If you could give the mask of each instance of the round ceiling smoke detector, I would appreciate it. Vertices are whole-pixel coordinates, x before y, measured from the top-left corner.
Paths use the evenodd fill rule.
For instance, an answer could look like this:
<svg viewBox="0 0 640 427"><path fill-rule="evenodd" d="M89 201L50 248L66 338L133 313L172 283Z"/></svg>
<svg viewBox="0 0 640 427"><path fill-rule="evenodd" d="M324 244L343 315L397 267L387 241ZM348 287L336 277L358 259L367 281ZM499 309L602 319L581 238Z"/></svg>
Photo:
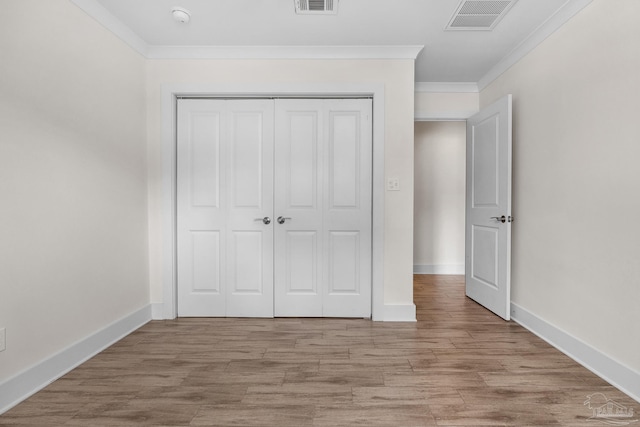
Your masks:
<svg viewBox="0 0 640 427"><path fill-rule="evenodd" d="M190 19L190 15L191 15L189 11L183 8L179 7L174 7L172 10L172 15L174 19L176 22L184 24L189 23Z"/></svg>

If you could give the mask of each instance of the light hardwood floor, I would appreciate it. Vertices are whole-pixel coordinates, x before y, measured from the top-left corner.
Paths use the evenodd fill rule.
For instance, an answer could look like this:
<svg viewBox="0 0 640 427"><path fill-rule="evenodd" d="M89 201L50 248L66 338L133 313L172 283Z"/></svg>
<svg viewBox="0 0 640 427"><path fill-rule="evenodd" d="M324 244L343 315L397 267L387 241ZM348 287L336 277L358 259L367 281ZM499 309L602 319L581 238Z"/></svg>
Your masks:
<svg viewBox="0 0 640 427"><path fill-rule="evenodd" d="M593 412L583 405L589 394L600 392L619 403L633 408L636 402L513 322L505 322L465 297L463 276L419 276L414 277L418 323L381 323L358 319L178 319L174 321L152 321L0 417L0 425L61 426L532 426L594 426L603 424L587 421Z"/></svg>

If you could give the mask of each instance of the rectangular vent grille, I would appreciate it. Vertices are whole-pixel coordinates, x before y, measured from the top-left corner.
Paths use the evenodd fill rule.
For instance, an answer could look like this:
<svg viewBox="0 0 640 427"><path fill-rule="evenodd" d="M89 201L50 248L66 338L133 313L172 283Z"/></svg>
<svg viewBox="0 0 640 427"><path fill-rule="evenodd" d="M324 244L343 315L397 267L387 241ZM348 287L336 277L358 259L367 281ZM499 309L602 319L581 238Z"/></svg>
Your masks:
<svg viewBox="0 0 640 427"><path fill-rule="evenodd" d="M294 0L295 8L297 14L311 14L315 15L320 14L337 14L338 0Z"/></svg>
<svg viewBox="0 0 640 427"><path fill-rule="evenodd" d="M471 30L475 31L482 30L492 30L514 4L518 0L463 0L459 6L445 29L448 30Z"/></svg>

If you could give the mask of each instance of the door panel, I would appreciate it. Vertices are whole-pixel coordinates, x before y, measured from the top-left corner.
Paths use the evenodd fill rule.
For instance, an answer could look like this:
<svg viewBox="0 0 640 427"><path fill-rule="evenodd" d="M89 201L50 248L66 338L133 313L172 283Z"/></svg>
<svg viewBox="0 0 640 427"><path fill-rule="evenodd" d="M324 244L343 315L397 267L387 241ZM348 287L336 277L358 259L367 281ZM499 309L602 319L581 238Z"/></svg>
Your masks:
<svg viewBox="0 0 640 427"><path fill-rule="evenodd" d="M473 144L471 152L472 154L473 185L472 190L474 207L498 207L499 201L499 184L498 179L499 175L499 166L498 127L500 123L500 119L498 115L492 115L473 126Z"/></svg>
<svg viewBox="0 0 640 427"><path fill-rule="evenodd" d="M479 112L467 121L467 188L466 211L466 292L468 296L506 320L510 319L510 257L511 235L511 181L512 119L511 94ZM504 222L500 219L504 216Z"/></svg>
<svg viewBox="0 0 640 427"><path fill-rule="evenodd" d="M342 208L357 208L359 203L360 177L360 164L361 160L360 151L361 140L359 130L360 111L350 112L341 112L331 111L329 119L329 192L329 205L331 209Z"/></svg>
<svg viewBox="0 0 640 427"><path fill-rule="evenodd" d="M328 288L328 295L334 295L345 294L358 295L360 290L360 284L359 251L360 247L359 240L359 232L334 232L329 232L328 257L329 262L328 269L329 273Z"/></svg>
<svg viewBox="0 0 640 427"><path fill-rule="evenodd" d="M189 181L191 185L191 205L195 207L204 207L219 208L220 180L220 113L193 112L190 116L190 134L186 142L189 146L188 168L190 175Z"/></svg>
<svg viewBox="0 0 640 427"><path fill-rule="evenodd" d="M191 231L192 247L193 255L191 267L192 267L193 283L192 290L196 292L208 292L216 294L220 294L220 254L221 250L220 245L220 232L216 231Z"/></svg>
<svg viewBox="0 0 640 427"><path fill-rule="evenodd" d="M318 197L318 168L319 164L318 139L318 113L314 111L308 112L303 111L298 113L289 112L290 127L289 125L290 138L283 142L282 148L289 152L279 152L278 156L288 156L285 163L290 164L290 169L286 171L286 181L283 188L279 188L279 191L286 191L286 207L291 208L298 208L317 209ZM290 141L295 141L294 145Z"/></svg>
<svg viewBox="0 0 640 427"><path fill-rule="evenodd" d="M283 280L286 288L285 293L288 295L319 295L318 288L319 284L318 277L318 233L314 231L286 231L286 259L287 265L285 270L288 274L284 277L278 278L278 280Z"/></svg>
<svg viewBox="0 0 640 427"><path fill-rule="evenodd" d="M472 256L473 262L471 269L471 275L472 279L494 288L498 289L498 279L497 275L498 269L498 255L499 229L495 227L475 226L474 224L472 234L472 242L471 246L474 252Z"/></svg>
<svg viewBox="0 0 640 427"><path fill-rule="evenodd" d="M271 161L271 159L264 159L263 148L263 111L246 112L238 109L247 107L233 102L231 113L231 133L229 139L232 155L230 161L231 168L232 192L233 196L232 209L239 208L261 208L262 198L265 183L263 178L265 164L265 160ZM269 175L266 179L272 179Z"/></svg>

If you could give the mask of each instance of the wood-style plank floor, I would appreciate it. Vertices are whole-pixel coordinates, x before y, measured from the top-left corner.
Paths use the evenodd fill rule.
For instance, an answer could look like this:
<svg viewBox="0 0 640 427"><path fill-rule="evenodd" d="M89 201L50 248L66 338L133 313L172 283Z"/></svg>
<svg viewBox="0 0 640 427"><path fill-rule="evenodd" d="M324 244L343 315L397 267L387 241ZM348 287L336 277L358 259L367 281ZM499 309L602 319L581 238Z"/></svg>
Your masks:
<svg viewBox="0 0 640 427"><path fill-rule="evenodd" d="M360 319L184 319L151 322L1 416L0 425L37 426L464 426L592 426L600 423L587 421L593 412L583 404L588 395L599 392L621 404L638 409L636 402L518 325L501 320L464 296L463 276L423 276L414 277L418 323L381 323Z"/></svg>

